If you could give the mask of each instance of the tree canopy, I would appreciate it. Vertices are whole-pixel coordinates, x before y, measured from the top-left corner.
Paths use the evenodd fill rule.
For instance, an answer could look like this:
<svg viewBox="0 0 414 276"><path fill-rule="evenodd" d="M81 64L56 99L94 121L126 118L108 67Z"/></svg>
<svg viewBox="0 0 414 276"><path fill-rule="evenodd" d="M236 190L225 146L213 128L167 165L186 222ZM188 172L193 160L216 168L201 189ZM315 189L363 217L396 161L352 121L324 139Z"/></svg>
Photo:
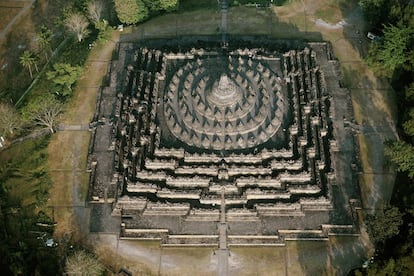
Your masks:
<svg viewBox="0 0 414 276"><path fill-rule="evenodd" d="M81 42L85 37L89 35L90 31L88 29L89 23L85 16L79 13L72 13L66 18L64 23L69 32L72 32L76 37L78 42Z"/></svg>
<svg viewBox="0 0 414 276"><path fill-rule="evenodd" d="M401 140L386 142L385 153L396 166L399 171L396 178L391 204L398 207L403 214L403 222L397 210L388 209L384 212L380 212L375 216L368 216L367 224L371 238L377 245L378 259L365 270L365 275L408 275L410 271L414 271L414 266L412 260L414 256L414 230L412 226L414 222L414 81L414 6L412 0L358 0L371 29L378 35L382 36L382 40L371 42L367 61L375 73L388 78L398 98L398 113L399 117L398 128Z"/></svg>
<svg viewBox="0 0 414 276"><path fill-rule="evenodd" d="M383 42L379 43L375 43L371 44L368 61L380 75L391 77L396 70L402 68L409 60L410 44L414 32L409 26L386 25L384 28Z"/></svg>
<svg viewBox="0 0 414 276"><path fill-rule="evenodd" d="M13 135L16 130L20 129L20 128L22 124L21 120L20 115L15 109L14 107L8 104L2 103L0 103L0 136L9 136Z"/></svg>
<svg viewBox="0 0 414 276"><path fill-rule="evenodd" d="M397 207L390 207L381 212L374 215L368 215L366 221L368 232L370 236L375 243L384 243L388 239L398 234L400 230L400 226L401 226L403 222L402 218L402 214Z"/></svg>
<svg viewBox="0 0 414 276"><path fill-rule="evenodd" d="M114 0L115 8L118 17L121 22L127 24L134 24L139 22L147 18L149 14L149 10L148 9L141 0Z"/></svg>
<svg viewBox="0 0 414 276"><path fill-rule="evenodd" d="M143 0L144 4L147 6L150 11L169 11L176 10L178 7L178 0Z"/></svg>
<svg viewBox="0 0 414 276"><path fill-rule="evenodd" d="M359 0L359 3L367 21L373 26L375 26L384 22L389 11L389 0Z"/></svg>
<svg viewBox="0 0 414 276"><path fill-rule="evenodd" d="M414 147L408 143L403 141L396 141L388 144L385 150L386 155L390 157L391 160L397 164L399 170L407 173L410 177L414 177Z"/></svg>
<svg viewBox="0 0 414 276"><path fill-rule="evenodd" d="M78 66L72 66L66 63L57 63L53 65L53 71L48 71L46 74L48 79L52 81L54 85L53 90L54 88L54 92L60 96L66 97L72 95L72 87L75 83L82 72L82 67Z"/></svg>
<svg viewBox="0 0 414 276"><path fill-rule="evenodd" d="M20 64L24 67L28 69L30 74L30 77L33 78L33 75L32 66L35 66L37 70L36 58L34 54L31 51L27 50L23 52L23 53L20 57Z"/></svg>
<svg viewBox="0 0 414 276"><path fill-rule="evenodd" d="M38 43L40 50L45 56L46 60L48 60L48 56L51 50L52 32L50 29L43 25L40 30L41 31L37 33Z"/></svg>
<svg viewBox="0 0 414 276"><path fill-rule="evenodd" d="M27 121L39 126L47 127L53 134L58 121L58 117L63 111L63 104L59 101L51 94L47 94L47 95L33 99L29 104L22 109L23 118Z"/></svg>
<svg viewBox="0 0 414 276"><path fill-rule="evenodd" d="M114 0L115 8L119 19L122 23L129 24L135 24L144 20L152 14L158 14L161 12L167 12L177 10L179 5L179 0Z"/></svg>

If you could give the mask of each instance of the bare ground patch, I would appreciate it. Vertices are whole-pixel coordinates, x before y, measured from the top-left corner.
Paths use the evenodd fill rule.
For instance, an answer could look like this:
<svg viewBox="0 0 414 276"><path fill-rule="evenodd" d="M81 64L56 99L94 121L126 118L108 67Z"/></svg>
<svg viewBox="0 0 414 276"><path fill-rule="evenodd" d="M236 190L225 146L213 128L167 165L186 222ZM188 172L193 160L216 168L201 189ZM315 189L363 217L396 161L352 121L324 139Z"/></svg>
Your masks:
<svg viewBox="0 0 414 276"><path fill-rule="evenodd" d="M3 30L12 19L18 14L22 7L30 1L0 1L0 31L4 31Z"/></svg>
<svg viewBox="0 0 414 276"><path fill-rule="evenodd" d="M288 241L286 244L286 267L287 275L332 275L329 256L328 247L329 246L328 242L318 241Z"/></svg>
<svg viewBox="0 0 414 276"><path fill-rule="evenodd" d="M285 256L286 247L232 247L230 251L229 266L229 270L233 276L234 275L286 275Z"/></svg>

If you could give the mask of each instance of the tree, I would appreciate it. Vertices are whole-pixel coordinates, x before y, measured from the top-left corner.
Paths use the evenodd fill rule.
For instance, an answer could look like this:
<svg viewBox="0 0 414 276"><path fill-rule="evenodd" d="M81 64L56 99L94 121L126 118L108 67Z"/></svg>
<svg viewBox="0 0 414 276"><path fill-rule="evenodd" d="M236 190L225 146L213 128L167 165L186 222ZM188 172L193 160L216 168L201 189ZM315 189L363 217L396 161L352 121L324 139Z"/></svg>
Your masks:
<svg viewBox="0 0 414 276"><path fill-rule="evenodd" d="M88 3L87 10L89 18L92 22L99 22L101 19L104 6L102 1L98 0L96 0Z"/></svg>
<svg viewBox="0 0 414 276"><path fill-rule="evenodd" d="M51 46L52 34L51 30L46 27L47 26L41 26L40 32L37 33L38 42L40 50L44 53L46 60L48 60L48 56L51 50Z"/></svg>
<svg viewBox="0 0 414 276"><path fill-rule="evenodd" d="M109 39L111 29L107 20L106 19L102 19L102 15L104 6L103 2L99 0L95 0L97 1L90 2L87 7L88 16L94 25L95 29L99 30L98 36L98 40L100 41L104 41Z"/></svg>
<svg viewBox="0 0 414 276"><path fill-rule="evenodd" d="M414 178L414 146L407 143L403 141L396 141L394 142L387 142L385 149L385 153L397 166L399 171L406 172L410 178Z"/></svg>
<svg viewBox="0 0 414 276"><path fill-rule="evenodd" d="M408 113L409 118L408 119L408 120L403 123L403 128L406 134L411 135L409 136L414 136L414 107L411 107Z"/></svg>
<svg viewBox="0 0 414 276"><path fill-rule="evenodd" d="M27 121L34 123L35 125L47 127L53 134L56 125L58 121L58 117L63 111L63 104L59 101L51 94L47 94L46 96L36 98L23 108L22 112L23 118Z"/></svg>
<svg viewBox="0 0 414 276"><path fill-rule="evenodd" d="M163 10L169 11L176 10L178 7L178 0L160 0L160 6L162 9Z"/></svg>
<svg viewBox="0 0 414 276"><path fill-rule="evenodd" d="M77 251L66 259L66 271L67 275L100 275L104 272L104 268L102 264L98 261L96 257L82 250L79 251Z"/></svg>
<svg viewBox="0 0 414 276"><path fill-rule="evenodd" d="M88 29L89 23L86 18L82 14L78 13L72 13L65 19L64 23L66 27L69 31L70 32L74 33L77 38L77 41L80 42L88 35L89 35L90 31Z"/></svg>
<svg viewBox="0 0 414 276"><path fill-rule="evenodd" d="M96 29L99 31L98 36L98 41L107 41L111 36L111 29L107 20L103 19L94 23Z"/></svg>
<svg viewBox="0 0 414 276"><path fill-rule="evenodd" d="M366 19L371 26L377 26L382 23L385 22L388 16L390 10L390 6L392 3L392 1L384 0L359 0L359 5L360 5Z"/></svg>
<svg viewBox="0 0 414 276"><path fill-rule="evenodd" d="M407 86L409 87L406 87L404 92L405 98L406 100L410 102L414 102L414 82L411 83Z"/></svg>
<svg viewBox="0 0 414 276"><path fill-rule="evenodd" d="M387 207L381 212L375 215L367 215L366 219L367 229L370 236L376 245L380 243L383 244L387 240L399 234L400 226L404 223L402 218L403 214L399 211L397 207Z"/></svg>
<svg viewBox="0 0 414 276"><path fill-rule="evenodd" d="M15 108L8 104L0 103L0 136L4 136L13 135L16 130L20 129L21 125L21 120L20 115L15 109Z"/></svg>
<svg viewBox="0 0 414 276"><path fill-rule="evenodd" d="M31 78L33 78L32 66L35 66L36 70L38 71L36 60L36 58L33 53L27 50L23 52L22 56L20 56L20 64L24 67L28 69L30 74Z"/></svg>
<svg viewBox="0 0 414 276"><path fill-rule="evenodd" d="M66 97L72 95L72 87L74 83L75 83L82 72L82 67L78 66L72 66L66 63L57 63L53 65L53 71L48 71L46 74L48 80L52 80L54 87L53 86L54 91L53 92L61 96Z"/></svg>
<svg viewBox="0 0 414 276"><path fill-rule="evenodd" d="M134 24L139 22L143 20L148 17L149 11L148 9L141 0L114 0L115 8L118 17L121 22L127 24Z"/></svg>
<svg viewBox="0 0 414 276"><path fill-rule="evenodd" d="M405 64L408 60L408 54L407 56L409 42L413 33L410 27L399 27L392 25L384 26L384 35L382 44L377 45L374 43L370 49L369 57L368 62L381 68L385 75L391 77L395 69L399 68Z"/></svg>
<svg viewBox="0 0 414 276"><path fill-rule="evenodd" d="M409 270L407 270L407 268L402 262L396 261L392 258L388 260L379 262L380 261L376 261L372 264L368 264L370 265L364 271L365 273L360 272L362 271L358 271L354 274L357 276L359 275L372 276L379 276L400 275L409 275Z"/></svg>
<svg viewBox="0 0 414 276"><path fill-rule="evenodd" d="M169 11L176 10L178 7L178 0L143 0L144 4L152 11Z"/></svg>

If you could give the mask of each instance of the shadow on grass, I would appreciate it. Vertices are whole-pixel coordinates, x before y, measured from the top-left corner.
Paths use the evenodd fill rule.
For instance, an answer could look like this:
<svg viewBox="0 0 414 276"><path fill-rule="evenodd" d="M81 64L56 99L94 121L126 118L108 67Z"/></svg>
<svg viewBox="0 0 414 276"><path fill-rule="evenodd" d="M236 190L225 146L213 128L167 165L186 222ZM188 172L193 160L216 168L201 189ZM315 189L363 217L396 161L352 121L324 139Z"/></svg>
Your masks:
<svg viewBox="0 0 414 276"><path fill-rule="evenodd" d="M212 35L220 36L221 14L217 9L203 9L185 12L173 13L164 15L145 22L133 28L131 33L122 35L121 41L126 42L134 42L157 38L178 38L186 36ZM295 25L287 23L281 22L269 8L241 7L234 7L229 9L228 16L228 23L227 32L229 36L257 35L266 36L277 39L299 39L305 41L322 41L322 35L317 32L301 32Z"/></svg>

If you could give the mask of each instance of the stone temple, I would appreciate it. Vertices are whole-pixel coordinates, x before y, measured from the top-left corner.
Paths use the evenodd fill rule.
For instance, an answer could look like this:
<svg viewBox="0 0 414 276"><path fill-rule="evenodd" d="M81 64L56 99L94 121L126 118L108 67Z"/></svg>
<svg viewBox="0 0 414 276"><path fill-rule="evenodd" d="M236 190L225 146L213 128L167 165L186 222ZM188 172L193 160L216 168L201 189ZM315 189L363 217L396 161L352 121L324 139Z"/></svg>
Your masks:
<svg viewBox="0 0 414 276"><path fill-rule="evenodd" d="M121 238L158 239L165 245L220 245L282 244L287 239L325 239L330 235L353 235L358 233L357 214L359 203L359 189L355 174L358 162L352 132L347 125L352 119L349 92L340 86L339 63L333 58L329 43L290 43L264 39L260 42L250 38L246 41L241 39L224 49L212 40L160 41L149 41L137 44L120 43L108 74L108 85L103 88L98 99L89 154L89 163L91 172L89 198L95 213L103 205L111 204L110 216L117 219Z"/></svg>

